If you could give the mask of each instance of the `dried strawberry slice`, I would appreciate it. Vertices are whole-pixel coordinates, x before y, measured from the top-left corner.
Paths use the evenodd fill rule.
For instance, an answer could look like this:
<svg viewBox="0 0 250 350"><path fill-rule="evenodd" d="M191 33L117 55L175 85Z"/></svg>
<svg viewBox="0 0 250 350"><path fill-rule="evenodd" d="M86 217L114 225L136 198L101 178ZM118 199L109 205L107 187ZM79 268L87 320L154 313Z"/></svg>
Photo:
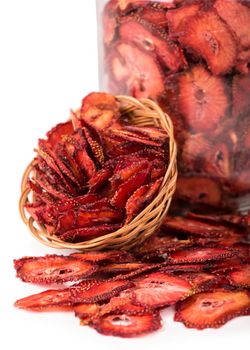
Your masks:
<svg viewBox="0 0 250 350"><path fill-rule="evenodd" d="M89 262L86 262L79 259L67 256L50 255L46 255L45 257L22 258L18 260L14 260L14 265L16 269L17 277L21 278L24 282L40 283L44 284L57 283L62 283L68 281L76 281L84 277L89 276L96 271L97 267Z"/></svg>
<svg viewBox="0 0 250 350"><path fill-rule="evenodd" d="M120 170L119 171L115 170L115 172L113 176L109 179L112 187L114 190L119 188L120 185L126 181L132 176L133 176L139 172L143 171L143 170L148 168L150 165L149 161L145 160L141 160L143 161L131 162L129 163L133 163L128 166L126 166Z"/></svg>
<svg viewBox="0 0 250 350"><path fill-rule="evenodd" d="M115 263L106 265L100 268L99 267L99 272L104 273L112 274L123 273L127 273L138 269L147 268L150 266L147 264L142 263L138 262L129 262L127 263Z"/></svg>
<svg viewBox="0 0 250 350"><path fill-rule="evenodd" d="M198 273L202 271L206 268L206 265L201 263L199 264L197 263L193 264L187 263L189 264L183 264L177 265L179 264L173 265L168 265L161 267L160 271L170 273Z"/></svg>
<svg viewBox="0 0 250 350"><path fill-rule="evenodd" d="M132 304L130 296L131 292L128 290L126 291L121 293L119 296L111 298L109 302L101 307L98 317L112 313L113 314L117 314L126 313L126 315L142 315L150 313L153 313L153 310L139 305L136 305Z"/></svg>
<svg viewBox="0 0 250 350"><path fill-rule="evenodd" d="M228 278L230 282L233 286L246 288L250 288L250 264L243 264L237 269L232 270L234 271L229 271L226 276L227 280Z"/></svg>
<svg viewBox="0 0 250 350"><path fill-rule="evenodd" d="M136 288L131 291L133 303L152 308L157 308L169 305L175 304L177 301L182 300L188 296L193 292L192 284L184 279L166 273L160 272L154 272L147 276L140 279L136 282Z"/></svg>
<svg viewBox="0 0 250 350"><path fill-rule="evenodd" d="M131 177L119 187L119 188L112 199L111 202L115 207L120 208L124 208L128 199L133 193L135 191L141 186L145 184L148 180L149 176L149 169L140 172L136 174Z"/></svg>
<svg viewBox="0 0 250 350"><path fill-rule="evenodd" d="M202 236L206 237L210 236L219 237L225 233L225 232L230 229L226 227L225 226L216 224L208 223L203 221L197 220L192 219L179 216L173 217L167 216L169 217L166 217L163 223L162 228L164 230L170 231L170 232L174 230L177 231L185 232L192 235Z"/></svg>
<svg viewBox="0 0 250 350"><path fill-rule="evenodd" d="M180 8L169 11L166 14L167 21L170 34L173 34L174 37L180 35L179 30L180 30L180 26L184 20L191 16L195 16L198 12L201 5L194 3L189 5L188 5L180 7Z"/></svg>
<svg viewBox="0 0 250 350"><path fill-rule="evenodd" d="M107 168L104 167L95 173L89 180L89 188L90 192L95 192L105 185L110 177L112 176L112 171L111 169L107 167Z"/></svg>
<svg viewBox="0 0 250 350"><path fill-rule="evenodd" d="M85 325L89 323L92 317L93 317L99 313L100 307L99 305L95 303L90 303L92 304L79 304L74 306L73 309L75 313L75 316L81 319L81 325Z"/></svg>
<svg viewBox="0 0 250 350"><path fill-rule="evenodd" d="M165 88L164 84L162 71L153 55L148 54L139 49L134 45L123 42L119 42L116 46L116 50L114 51L113 56L110 60L110 65L111 75L116 82L124 82L126 87L126 92L138 98L149 97L156 99L163 94Z"/></svg>
<svg viewBox="0 0 250 350"><path fill-rule="evenodd" d="M134 132L138 134L138 136L150 138L152 140L157 142L159 146L161 146L167 142L168 138L168 136L166 132L162 129L157 127L147 126L139 126L131 125L127 125L122 128L128 131Z"/></svg>
<svg viewBox="0 0 250 350"><path fill-rule="evenodd" d="M186 63L182 50L173 42L169 40L166 31L155 26L138 16L134 16L130 18L126 17L122 22L119 29L119 32L121 40L127 42L131 42L147 52L154 53L164 65L172 71L177 71L184 67Z"/></svg>
<svg viewBox="0 0 250 350"><path fill-rule="evenodd" d="M161 318L159 312L155 312L152 314L143 315L139 316L133 315L128 315L125 313L118 315L109 315L103 316L94 320L91 324L92 327L96 329L100 333L106 335L118 336L126 338L139 336L140 335L150 333L157 330L161 328Z"/></svg>
<svg viewBox="0 0 250 350"><path fill-rule="evenodd" d="M101 144L101 140L99 135L94 129L89 126L85 124L82 130L83 130L85 137L87 141L96 160L100 166L103 166L105 162L105 159L104 150Z"/></svg>
<svg viewBox="0 0 250 350"><path fill-rule="evenodd" d="M178 38L181 44L197 52L202 57L205 59L209 67L214 74L220 74L227 73L233 66L236 60L237 53L236 42L233 34L225 23L215 12L211 10L188 18L181 25L179 30L181 33Z"/></svg>
<svg viewBox="0 0 250 350"><path fill-rule="evenodd" d="M96 93L91 93L83 99L80 114L80 119L84 120L88 124L96 129L102 131L109 127L118 120L120 114L119 109L119 105L114 96L110 94L104 93L98 93L94 92Z"/></svg>
<svg viewBox="0 0 250 350"><path fill-rule="evenodd" d="M233 94L233 115L235 118L240 117L243 115L247 115L250 111L249 92L250 94L250 73L246 74L248 75L236 75L233 80L232 92Z"/></svg>
<svg viewBox="0 0 250 350"><path fill-rule="evenodd" d="M94 263L113 262L130 262L134 260L134 259L133 255L125 251L117 250L113 250L111 251L97 251L81 253L72 253L71 256L76 257L80 259L85 261L89 261Z"/></svg>
<svg viewBox="0 0 250 350"><path fill-rule="evenodd" d="M185 300L178 305L176 314L175 315L175 321L183 322L186 327L199 329L210 328L217 328L228 322L230 320L241 315L248 314L250 310L250 297L248 292L244 290L240 291L235 291L224 290L218 291L196 294Z"/></svg>
<svg viewBox="0 0 250 350"><path fill-rule="evenodd" d="M159 140L151 140L147 137L140 135L136 132L134 132L127 130L124 128L120 129L112 129L111 128L110 133L119 140L120 139L123 141L131 142L140 143L147 146L157 147L162 145L162 142Z"/></svg>
<svg viewBox="0 0 250 350"><path fill-rule="evenodd" d="M188 263L192 263L208 261L219 260L232 257L235 253L233 251L223 247L219 248L199 247L195 248L187 248L182 250L171 252L169 254L169 260L170 262L175 264Z"/></svg>
<svg viewBox="0 0 250 350"><path fill-rule="evenodd" d="M241 4L239 1L235 1L217 0L214 6L217 11L219 15L228 25L236 35L238 41L241 46L245 48L249 48L250 44L250 34L248 28L250 20L250 8Z"/></svg>
<svg viewBox="0 0 250 350"><path fill-rule="evenodd" d="M72 310L71 295L69 289L63 289L61 290L48 290L40 293L25 297L16 301L14 305L18 308L33 311L66 311L67 309Z"/></svg>
<svg viewBox="0 0 250 350"><path fill-rule="evenodd" d="M194 285L196 290L203 291L210 289L210 288L218 285L221 279L216 275L211 273L201 272L197 272L199 273L183 273L179 276L181 277L188 280L189 281L191 281L193 285Z"/></svg>
<svg viewBox="0 0 250 350"><path fill-rule="evenodd" d="M227 110L229 101L228 98L225 81L220 77L213 76L201 65L197 65L190 70L179 76L178 82L179 86L179 94L178 96L179 110L182 114L188 126L197 132L203 131L212 130L224 116Z"/></svg>
<svg viewBox="0 0 250 350"><path fill-rule="evenodd" d="M146 185L143 186L136 190L128 199L126 205L126 216L127 214L126 223L128 223L147 206L154 198L159 189L162 182L163 178L160 178L153 183Z"/></svg>
<svg viewBox="0 0 250 350"><path fill-rule="evenodd" d="M95 303L103 301L108 300L112 297L118 295L122 291L130 288L134 286L132 282L124 280L102 280L104 281L99 281L88 289L81 287L81 283L77 286L71 288L72 301L75 303Z"/></svg>
<svg viewBox="0 0 250 350"><path fill-rule="evenodd" d="M47 138L48 142L52 148L53 150L57 145L58 143L62 142L63 137L66 135L72 135L74 131L73 128L71 121L69 121L67 122L58 124L47 133Z"/></svg>
<svg viewBox="0 0 250 350"><path fill-rule="evenodd" d="M215 207L217 207L221 205L222 198L222 194L220 186L218 182L211 178L193 173L192 176L180 176L178 180L177 179L177 184L176 197L181 199L188 200L192 203L203 203Z"/></svg>
<svg viewBox="0 0 250 350"><path fill-rule="evenodd" d="M63 241L77 242L81 242L85 240L93 239L99 237L103 235L117 231L121 226L120 224L103 224L101 225L93 226L82 228L78 228L70 230L67 231L62 234L60 234L60 239L65 240Z"/></svg>
<svg viewBox="0 0 250 350"><path fill-rule="evenodd" d="M122 213L120 211L113 209L98 209L100 210L92 209L94 210L81 208L78 212L78 214L76 220L76 227L79 228L88 227L94 225L101 224L105 224L118 223L122 221L123 217Z"/></svg>
<svg viewBox="0 0 250 350"><path fill-rule="evenodd" d="M164 9L154 6L156 7L150 6L146 6L148 7L140 7L137 12L138 16L142 19L153 24L157 27L159 27L165 29L167 28L166 12Z"/></svg>

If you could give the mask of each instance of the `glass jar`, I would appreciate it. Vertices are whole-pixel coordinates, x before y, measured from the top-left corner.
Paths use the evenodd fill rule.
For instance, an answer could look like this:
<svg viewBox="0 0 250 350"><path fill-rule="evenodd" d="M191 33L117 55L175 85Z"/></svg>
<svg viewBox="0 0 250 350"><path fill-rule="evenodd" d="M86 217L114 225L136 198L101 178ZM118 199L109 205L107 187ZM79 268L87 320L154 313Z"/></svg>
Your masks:
<svg viewBox="0 0 250 350"><path fill-rule="evenodd" d="M216 208L250 210L250 24L250 0L160 0L156 1L144 0L96 0L99 17L100 89L116 94L128 94L138 98L145 97L155 99L172 118L179 150L179 157L178 161L179 173L175 203L198 209Z"/></svg>

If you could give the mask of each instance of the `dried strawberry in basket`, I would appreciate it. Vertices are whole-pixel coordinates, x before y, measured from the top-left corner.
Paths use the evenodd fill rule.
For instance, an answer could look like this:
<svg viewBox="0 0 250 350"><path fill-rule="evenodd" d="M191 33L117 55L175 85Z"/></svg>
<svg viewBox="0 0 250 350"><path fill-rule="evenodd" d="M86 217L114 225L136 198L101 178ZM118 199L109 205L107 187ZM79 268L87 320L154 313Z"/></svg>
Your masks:
<svg viewBox="0 0 250 350"><path fill-rule="evenodd" d="M75 112L71 112L70 120L55 127L47 133L47 138L39 140L37 151L37 155L32 164L32 175L28 182L29 190L34 193L33 201L26 204L25 208L32 218L46 229L47 233L53 235L62 240L77 243L99 237L116 231L136 217L157 195L167 168L168 160L168 148L169 138L167 133L159 127L148 125L144 126L130 125L129 118L122 118L121 111L124 106L113 96L107 93L91 93L83 99L81 108Z"/></svg>

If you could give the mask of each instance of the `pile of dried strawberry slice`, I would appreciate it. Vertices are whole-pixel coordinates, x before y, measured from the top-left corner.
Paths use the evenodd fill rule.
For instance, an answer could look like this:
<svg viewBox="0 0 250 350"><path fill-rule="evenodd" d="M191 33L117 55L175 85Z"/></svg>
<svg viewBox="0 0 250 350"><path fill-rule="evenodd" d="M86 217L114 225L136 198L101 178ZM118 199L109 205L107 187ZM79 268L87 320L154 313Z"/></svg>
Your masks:
<svg viewBox="0 0 250 350"><path fill-rule="evenodd" d="M25 257L14 261L17 276L26 282L47 285L54 285L52 289L15 301L15 307L32 311L73 311L83 325L88 325L102 334L124 337L132 337L152 332L162 328L160 310L174 305L176 310L174 320L183 323L186 327L199 329L219 327L235 317L250 314L250 247L249 236L250 216L229 215L219 216L212 215L207 216L191 213L184 217L167 217L159 232L139 247L130 252L120 251L99 251L82 253L78 251L67 256L57 255L49 255L42 257ZM61 286L55 289L55 283Z"/></svg>
<svg viewBox="0 0 250 350"><path fill-rule="evenodd" d="M32 164L33 176L28 183L29 188L34 194L33 202L26 204L25 208L35 221L44 226L49 234L54 235L65 241L80 242L101 236L115 231L133 219L152 201L157 194L168 164L168 134L163 130L156 127L131 125L129 118L121 118L120 105L113 95L102 93L92 93L83 99L81 108L77 113L72 112L70 120L55 127L47 133L47 139L40 139L38 144L37 155Z"/></svg>
<svg viewBox="0 0 250 350"><path fill-rule="evenodd" d="M250 10L249 1L237 0L154 0L110 0L105 6L103 14L104 50L104 67L108 76L109 90L116 94L120 93L132 95L138 98L145 97L155 99L171 117L175 126L175 133L179 149L178 166L180 175L176 194L181 204L186 203L194 208L196 203L214 207L232 207L236 196L244 196L250 193L250 105L249 101L250 85Z"/></svg>

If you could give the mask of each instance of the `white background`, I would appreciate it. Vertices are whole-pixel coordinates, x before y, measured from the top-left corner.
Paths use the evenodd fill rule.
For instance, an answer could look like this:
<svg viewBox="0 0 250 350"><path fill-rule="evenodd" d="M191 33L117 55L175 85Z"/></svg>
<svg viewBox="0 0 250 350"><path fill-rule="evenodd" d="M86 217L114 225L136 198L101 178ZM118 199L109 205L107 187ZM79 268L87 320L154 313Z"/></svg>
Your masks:
<svg viewBox="0 0 250 350"><path fill-rule="evenodd" d="M13 302L19 298L43 290L42 287L26 284L16 279L12 260L25 255L42 255L54 251L37 242L29 233L18 215L18 200L20 193L20 183L23 170L34 155L33 150L37 143L37 139L44 136L46 131L59 122L66 120L69 114L69 109L78 107L83 96L94 90L98 90L98 72L95 5L95 0L6 0L0 2L0 106L1 110L0 159L0 216L1 220L0 235L0 349L7 349L74 349L145 349L184 349L230 349L249 348L249 335L250 317L243 317L232 321L221 329L200 331L185 329L183 325L172 321L172 311L166 310L163 315L163 328L155 334L141 338L128 340L102 336L87 327L80 327L77 319L70 313L33 313L14 309Z"/></svg>

